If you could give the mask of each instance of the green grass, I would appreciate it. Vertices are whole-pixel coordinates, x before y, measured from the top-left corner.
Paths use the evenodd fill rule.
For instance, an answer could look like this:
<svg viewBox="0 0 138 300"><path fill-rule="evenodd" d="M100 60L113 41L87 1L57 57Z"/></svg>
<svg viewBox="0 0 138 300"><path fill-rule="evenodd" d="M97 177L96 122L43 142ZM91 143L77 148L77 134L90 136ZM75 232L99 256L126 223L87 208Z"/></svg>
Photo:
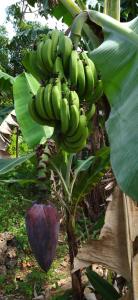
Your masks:
<svg viewBox="0 0 138 300"><path fill-rule="evenodd" d="M31 202L25 200L23 196L19 192L17 193L13 193L7 185L0 185L0 196L1 194L0 201L0 221L1 219L0 226L0 232L9 231L15 235L17 240L22 245L26 247L27 246L28 247L24 218L26 210L31 204Z"/></svg>

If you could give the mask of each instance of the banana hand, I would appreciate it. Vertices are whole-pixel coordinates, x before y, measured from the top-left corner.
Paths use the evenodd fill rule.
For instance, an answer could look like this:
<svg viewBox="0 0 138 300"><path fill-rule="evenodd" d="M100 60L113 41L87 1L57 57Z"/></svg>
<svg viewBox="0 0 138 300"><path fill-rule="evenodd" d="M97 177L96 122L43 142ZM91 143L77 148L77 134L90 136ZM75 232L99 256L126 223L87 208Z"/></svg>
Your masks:
<svg viewBox="0 0 138 300"><path fill-rule="evenodd" d="M80 104L80 103L78 95L76 92L77 91L70 91L69 98L69 104L72 105L76 105L76 106L79 110Z"/></svg>
<svg viewBox="0 0 138 300"><path fill-rule="evenodd" d="M52 72L53 70L52 52L52 41L51 39L47 39L47 40L43 42L42 50L41 53L43 62L45 67L48 72Z"/></svg>
<svg viewBox="0 0 138 300"><path fill-rule="evenodd" d="M69 128L68 135L71 136L75 133L78 127L80 118L80 114L79 109L75 106L77 105L72 104L74 105L71 105L70 110L70 115Z"/></svg>
<svg viewBox="0 0 138 300"><path fill-rule="evenodd" d="M41 125L46 125L46 121L39 116L36 110L35 102L36 104L35 98L33 98L29 101L28 106L28 110L30 115L35 122Z"/></svg>

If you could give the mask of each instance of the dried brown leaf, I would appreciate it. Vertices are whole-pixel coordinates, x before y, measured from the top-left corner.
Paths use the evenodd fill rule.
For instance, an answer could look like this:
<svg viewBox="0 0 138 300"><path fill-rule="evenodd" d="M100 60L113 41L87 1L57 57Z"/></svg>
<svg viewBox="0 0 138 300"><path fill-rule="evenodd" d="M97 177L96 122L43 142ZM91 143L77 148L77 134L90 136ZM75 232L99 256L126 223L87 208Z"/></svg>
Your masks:
<svg viewBox="0 0 138 300"><path fill-rule="evenodd" d="M93 263L99 263L120 274L129 281L132 281L133 285L133 296L134 300L138 300L138 234L138 208L135 202L131 199L122 193L118 187L116 187L113 196L113 200L109 203L106 214L105 219L105 224L101 232L99 240L92 240L88 242L85 246L80 249L78 254L76 258L75 257L74 269L73 271L84 268ZM125 298L121 300L131 300L131 298Z"/></svg>
<svg viewBox="0 0 138 300"><path fill-rule="evenodd" d="M127 291L129 292L124 296L119 299L120 300L133 300L133 296L131 291Z"/></svg>

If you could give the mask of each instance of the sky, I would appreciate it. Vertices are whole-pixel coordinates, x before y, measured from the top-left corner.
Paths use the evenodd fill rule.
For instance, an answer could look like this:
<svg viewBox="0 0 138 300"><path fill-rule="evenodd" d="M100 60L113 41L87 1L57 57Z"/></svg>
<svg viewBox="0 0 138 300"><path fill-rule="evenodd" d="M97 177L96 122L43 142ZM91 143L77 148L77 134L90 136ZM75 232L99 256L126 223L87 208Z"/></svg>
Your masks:
<svg viewBox="0 0 138 300"><path fill-rule="evenodd" d="M15 33L13 29L12 24L10 22L6 23L6 11L7 7L17 2L17 0L0 0L0 25L4 24L6 27L8 34L9 38L12 38ZM58 26L58 29L67 28L65 25L64 27L62 23L58 21L54 18L49 17L48 22L43 16L43 18L39 16L36 20L36 16L34 19L34 14L26 14L26 19L31 21L35 21L34 20L39 22L43 25L47 25L52 29ZM87 3L89 3L89 2L94 5L97 1L98 0L87 0Z"/></svg>
<svg viewBox="0 0 138 300"><path fill-rule="evenodd" d="M6 10L7 6L11 6L10 5L15 3L17 1L15 0L3 0L5 1L0 1L0 25L4 25L2 24L6 25ZM11 37L13 37L11 36L15 33L14 32L11 24L9 22L6 27L10 38Z"/></svg>
<svg viewBox="0 0 138 300"><path fill-rule="evenodd" d="M12 38L14 34L14 31L11 23L10 22L6 23L6 11L7 7L17 2L17 0L0 0L0 25L5 25L8 33L9 38ZM39 22L43 24L41 25L50 25L48 26L52 29L56 27L58 24L58 28L60 29L64 26L60 23L62 22L57 22L57 20L50 17L48 21L43 17L43 18L39 16L40 17L34 19L34 14L26 14L26 18L27 20L34 21L34 20Z"/></svg>

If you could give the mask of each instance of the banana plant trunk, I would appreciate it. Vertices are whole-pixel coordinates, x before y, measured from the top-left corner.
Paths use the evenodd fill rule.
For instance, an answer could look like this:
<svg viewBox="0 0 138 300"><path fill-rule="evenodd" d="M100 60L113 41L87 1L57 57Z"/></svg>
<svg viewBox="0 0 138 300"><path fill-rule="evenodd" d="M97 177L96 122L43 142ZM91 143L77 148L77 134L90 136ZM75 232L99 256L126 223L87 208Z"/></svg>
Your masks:
<svg viewBox="0 0 138 300"><path fill-rule="evenodd" d="M104 3L104 13L111 16L112 17L117 20L120 21L120 0L105 0Z"/></svg>
<svg viewBox="0 0 138 300"><path fill-rule="evenodd" d="M77 240L75 232L74 222L74 218L67 210L66 212L66 228L68 244L69 249L70 267L70 271L72 271L74 267L74 259L78 252L78 247ZM83 300L83 291L81 277L81 271L79 270L71 274L72 284L73 300Z"/></svg>

